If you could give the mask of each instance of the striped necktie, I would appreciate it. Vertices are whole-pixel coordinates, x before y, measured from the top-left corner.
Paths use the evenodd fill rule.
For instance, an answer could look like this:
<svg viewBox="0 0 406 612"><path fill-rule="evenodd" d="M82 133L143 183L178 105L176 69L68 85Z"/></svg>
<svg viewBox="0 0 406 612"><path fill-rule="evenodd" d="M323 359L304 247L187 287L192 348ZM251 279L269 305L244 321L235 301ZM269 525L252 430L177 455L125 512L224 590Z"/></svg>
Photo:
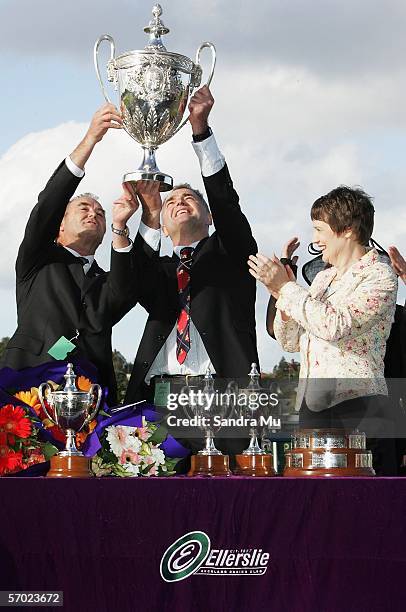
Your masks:
<svg viewBox="0 0 406 612"><path fill-rule="evenodd" d="M180 306L181 309L177 321L177 340L176 353L178 362L183 365L190 347L190 285L191 277L192 255L194 249L191 247L183 247L180 252L180 261L177 270L178 293Z"/></svg>

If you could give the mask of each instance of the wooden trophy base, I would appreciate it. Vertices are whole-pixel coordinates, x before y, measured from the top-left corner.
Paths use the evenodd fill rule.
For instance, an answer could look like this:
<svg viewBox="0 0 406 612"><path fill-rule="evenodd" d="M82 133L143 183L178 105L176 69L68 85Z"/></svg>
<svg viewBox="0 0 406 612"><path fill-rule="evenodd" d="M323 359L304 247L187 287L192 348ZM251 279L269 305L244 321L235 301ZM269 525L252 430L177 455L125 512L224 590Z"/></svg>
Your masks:
<svg viewBox="0 0 406 612"><path fill-rule="evenodd" d="M270 454L249 455L241 454L235 456L236 462L236 467L234 470L234 474L241 476L271 477L277 475L273 467L273 456Z"/></svg>
<svg viewBox="0 0 406 612"><path fill-rule="evenodd" d="M90 469L91 460L88 457L75 455L61 455L57 454L50 458L50 469L47 475L48 478L88 478L93 476Z"/></svg>
<svg viewBox="0 0 406 612"><path fill-rule="evenodd" d="M199 454L191 456L191 468L187 476L207 476L211 477L220 476L231 476L232 474L229 468L229 459L228 455L202 455Z"/></svg>
<svg viewBox="0 0 406 612"><path fill-rule="evenodd" d="M313 450L296 448L285 453L286 465L283 475L287 477L368 477L375 476L375 472L372 466L372 452L364 449L340 448L329 449L328 453L331 464L331 459L335 459L335 465L320 465L325 455L321 449Z"/></svg>

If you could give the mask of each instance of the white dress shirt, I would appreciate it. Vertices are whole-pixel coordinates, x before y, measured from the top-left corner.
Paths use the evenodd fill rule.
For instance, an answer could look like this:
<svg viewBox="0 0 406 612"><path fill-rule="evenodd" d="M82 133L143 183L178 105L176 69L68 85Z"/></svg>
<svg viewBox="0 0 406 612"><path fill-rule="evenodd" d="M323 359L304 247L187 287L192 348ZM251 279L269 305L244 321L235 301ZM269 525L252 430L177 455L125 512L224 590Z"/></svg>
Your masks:
<svg viewBox="0 0 406 612"><path fill-rule="evenodd" d="M190 348L182 365L178 362L176 354L177 324L176 322L166 341L159 352L146 375L145 382L149 385L151 377L165 374L176 375L204 375L209 368L212 373L215 372L209 356L199 333L191 317L190 322ZM213 134L206 139L192 144L200 163L201 171L203 176L210 176L221 170L225 164L225 160L218 147ZM153 229L140 222L139 233L151 248L156 251L160 250L161 234L160 229ZM188 245L182 245L174 247L174 252L179 258L181 249L185 246L196 248L200 241ZM193 269L191 275L191 283L193 283Z"/></svg>

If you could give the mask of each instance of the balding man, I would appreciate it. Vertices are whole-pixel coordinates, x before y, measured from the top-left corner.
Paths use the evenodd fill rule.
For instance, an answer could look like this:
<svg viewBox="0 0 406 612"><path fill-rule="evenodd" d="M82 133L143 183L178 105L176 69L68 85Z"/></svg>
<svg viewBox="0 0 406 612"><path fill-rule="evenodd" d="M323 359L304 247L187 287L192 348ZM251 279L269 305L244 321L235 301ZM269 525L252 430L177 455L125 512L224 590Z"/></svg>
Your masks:
<svg viewBox="0 0 406 612"><path fill-rule="evenodd" d="M106 229L105 212L97 197L90 193L72 197L84 174L84 167L94 148L110 128L121 128L122 120L117 110L112 104L105 104L93 117L86 135L70 156L60 164L41 193L28 221L16 262L16 285L18 326L6 349L2 364L18 370L57 359L73 361L82 357L97 366L99 383L108 386L110 403L116 402L116 384L112 360L111 332L113 326L136 302L136 280L135 259L130 255L131 245L126 224L138 206L133 196L124 193L113 205L112 218L112 233L111 270L107 273L97 265L94 255L104 236Z"/></svg>

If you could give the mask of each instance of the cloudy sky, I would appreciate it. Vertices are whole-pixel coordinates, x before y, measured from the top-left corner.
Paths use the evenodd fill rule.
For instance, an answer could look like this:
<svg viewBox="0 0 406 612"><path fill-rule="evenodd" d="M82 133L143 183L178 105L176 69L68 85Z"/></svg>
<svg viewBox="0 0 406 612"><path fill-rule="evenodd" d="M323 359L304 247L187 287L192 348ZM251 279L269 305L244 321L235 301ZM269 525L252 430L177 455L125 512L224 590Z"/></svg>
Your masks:
<svg viewBox="0 0 406 612"><path fill-rule="evenodd" d="M218 61L212 88L216 103L210 120L219 144L226 157L244 210L250 220L262 253L279 253L282 244L294 234L302 238L301 261L307 260L306 247L311 235L309 212L312 200L340 184L360 185L374 197L376 212L375 239L384 246L395 243L406 252L406 224L404 154L406 139L406 2L399 0L258 0L250 4L245 0L171 0L163 4L163 21L171 30L165 41L167 48L194 58L196 48L206 39L216 44ZM16 322L14 290L14 262L27 218L37 195L60 160L70 153L84 134L92 114L103 102L92 64L92 46L100 34L108 33L114 36L118 52L143 48L147 40L142 28L149 22L152 0L73 0L63 3L52 0L0 0L0 73L2 77L2 122L0 142L0 232L2 251L0 263L1 336L13 334ZM96 147L79 190L99 193L107 210L119 192L122 173L136 168L140 162L140 147L123 132L113 131ZM190 144L190 130L188 126L157 152L160 168L180 180L201 186L198 165ZM134 358L146 316L139 306L114 329L114 344L129 360ZM259 286L257 312L258 338L262 369L270 369L282 354L277 345L265 334L264 323L267 293ZM108 269L108 238L98 257L99 263ZM132 234L136 233L139 216L131 222ZM402 287L398 298L404 300L406 293Z"/></svg>

